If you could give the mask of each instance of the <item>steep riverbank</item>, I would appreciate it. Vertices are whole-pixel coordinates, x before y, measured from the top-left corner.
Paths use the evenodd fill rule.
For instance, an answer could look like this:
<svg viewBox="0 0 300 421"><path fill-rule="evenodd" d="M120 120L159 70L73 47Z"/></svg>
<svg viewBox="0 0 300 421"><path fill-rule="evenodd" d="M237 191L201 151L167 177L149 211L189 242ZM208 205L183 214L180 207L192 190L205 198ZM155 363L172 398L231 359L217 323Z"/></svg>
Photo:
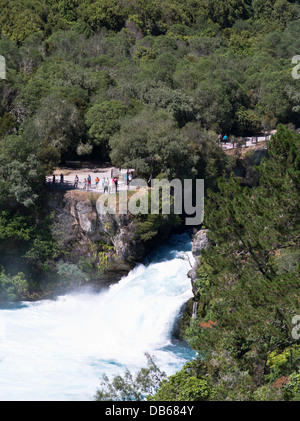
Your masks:
<svg viewBox="0 0 300 421"><path fill-rule="evenodd" d="M103 246L107 245L111 246L110 250L106 249L107 254L111 260L104 271L128 272L132 267L131 262L140 260L144 254L144 247L138 235L136 235L137 229L136 221L129 215L99 215L96 209L96 202L98 195L83 193L72 191L67 192L53 191L49 195L48 204L50 211L54 212L53 234L62 249L67 250L67 259L75 263L81 259L85 259L91 263L91 259L103 251Z"/></svg>
<svg viewBox="0 0 300 421"><path fill-rule="evenodd" d="M53 220L52 233L59 246L62 256L62 265L70 264L79 267L88 280L98 286L106 285L117 281L142 261L145 256L169 237L175 227L168 220L159 227L156 234L146 242L141 235L141 227L139 219L129 213L124 215L116 213L102 215L97 212L96 203L99 195L73 191L62 191L53 189L48 192L48 203L49 212L54 214Z"/></svg>
<svg viewBox="0 0 300 421"><path fill-rule="evenodd" d="M198 310L199 304L199 297L196 284L197 278L197 271L199 264L199 257L201 253L201 250L205 250L209 246L208 233L208 229L199 229L194 235L191 248L192 264L190 261L190 269L187 274L187 275L190 280L193 297L188 300L185 304L183 309L181 318L179 324L178 331L178 335L181 339L185 337L185 332L186 328L190 325L191 321L196 315Z"/></svg>

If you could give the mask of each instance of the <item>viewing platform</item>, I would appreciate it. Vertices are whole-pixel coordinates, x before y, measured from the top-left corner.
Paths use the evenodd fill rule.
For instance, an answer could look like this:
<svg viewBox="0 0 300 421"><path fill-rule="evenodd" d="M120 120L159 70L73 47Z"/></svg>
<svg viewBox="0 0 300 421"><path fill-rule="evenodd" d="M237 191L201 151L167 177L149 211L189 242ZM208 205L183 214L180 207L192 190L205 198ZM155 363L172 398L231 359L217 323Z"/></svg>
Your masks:
<svg viewBox="0 0 300 421"><path fill-rule="evenodd" d="M220 147L225 151L229 150L245 148L254 147L261 143L265 142L267 143L270 139L272 135L276 133L276 131L275 131L271 133L248 137L229 137L226 142L224 141L219 142Z"/></svg>

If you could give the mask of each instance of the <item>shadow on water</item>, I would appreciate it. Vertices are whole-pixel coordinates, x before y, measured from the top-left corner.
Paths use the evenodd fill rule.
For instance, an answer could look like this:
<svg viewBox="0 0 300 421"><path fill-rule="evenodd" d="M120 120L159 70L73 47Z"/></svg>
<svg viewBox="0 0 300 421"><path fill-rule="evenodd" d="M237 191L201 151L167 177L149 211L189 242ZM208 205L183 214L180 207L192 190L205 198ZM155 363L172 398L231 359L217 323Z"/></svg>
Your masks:
<svg viewBox="0 0 300 421"><path fill-rule="evenodd" d="M172 353L178 357L189 361L195 358L197 354L189 345L185 340L181 338L180 334L181 324L182 318L186 310L187 303L182 305L182 306L174 321L170 336L171 336L171 343L161 349L164 351L167 351Z"/></svg>
<svg viewBox="0 0 300 421"><path fill-rule="evenodd" d="M28 304L24 302L5 302L0 304L0 310L17 310L21 309L29 307L28 306Z"/></svg>
<svg viewBox="0 0 300 421"><path fill-rule="evenodd" d="M185 342L181 340L175 339L173 339L171 343L161 349L162 351L169 352L173 354L177 357L187 362L193 360L197 355L197 353ZM178 365L178 363L174 363L174 367Z"/></svg>
<svg viewBox="0 0 300 421"><path fill-rule="evenodd" d="M177 257L179 257L179 253L187 253L191 251L192 233L188 232L181 234L174 234L165 242L147 255L143 262L144 265L147 266L154 263L159 263L171 260Z"/></svg>

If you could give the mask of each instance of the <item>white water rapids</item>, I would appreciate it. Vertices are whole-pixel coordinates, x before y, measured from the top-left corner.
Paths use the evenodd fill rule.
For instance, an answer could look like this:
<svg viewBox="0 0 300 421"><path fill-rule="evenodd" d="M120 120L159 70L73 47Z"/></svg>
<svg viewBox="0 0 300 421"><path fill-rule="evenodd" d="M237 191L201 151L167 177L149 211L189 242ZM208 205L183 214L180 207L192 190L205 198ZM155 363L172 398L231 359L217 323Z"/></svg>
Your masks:
<svg viewBox="0 0 300 421"><path fill-rule="evenodd" d="M145 351L155 356L157 365L169 375L179 370L185 362L193 358L194 354L184 343L172 340L172 331L176 320L184 303L192 297L191 284L187 276L190 266L188 258L192 261L191 251L191 240L187 234L175 236L165 245L157 249L147 264L138 266L116 284L105 290L97 293L89 290L74 293L59 297L55 300L46 300L32 303L24 302L14 306L8 306L0 310L0 401L23 401L92 401L104 372L110 377L115 374L122 374L126 368L133 372L147 365Z"/></svg>

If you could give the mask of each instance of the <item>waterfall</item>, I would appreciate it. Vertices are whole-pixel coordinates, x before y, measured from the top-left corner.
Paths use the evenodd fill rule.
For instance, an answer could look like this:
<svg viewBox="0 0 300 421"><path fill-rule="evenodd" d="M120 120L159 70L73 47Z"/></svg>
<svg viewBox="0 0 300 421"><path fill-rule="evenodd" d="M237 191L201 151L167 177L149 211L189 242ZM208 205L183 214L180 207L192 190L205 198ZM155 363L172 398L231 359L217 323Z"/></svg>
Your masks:
<svg viewBox="0 0 300 421"><path fill-rule="evenodd" d="M0 310L0 400L62 400L67 401L92 400L99 385L101 376L105 373L109 376L124 373L125 368L134 371L146 366L145 351L155 356L157 365L169 375L179 370L185 362L193 358L195 354L186 344L172 338L172 329L183 305L192 297L191 284L187 276L189 264L186 254L191 258L191 240L187 234L172 237L169 242L155 251L148 259L148 263L139 265L120 281L100 293L88 289L59 297L55 300L47 300L31 303L24 302L4 308Z"/></svg>
<svg viewBox="0 0 300 421"><path fill-rule="evenodd" d="M196 318L197 314L198 306L198 302L194 301L193 303L192 314L192 319Z"/></svg>

